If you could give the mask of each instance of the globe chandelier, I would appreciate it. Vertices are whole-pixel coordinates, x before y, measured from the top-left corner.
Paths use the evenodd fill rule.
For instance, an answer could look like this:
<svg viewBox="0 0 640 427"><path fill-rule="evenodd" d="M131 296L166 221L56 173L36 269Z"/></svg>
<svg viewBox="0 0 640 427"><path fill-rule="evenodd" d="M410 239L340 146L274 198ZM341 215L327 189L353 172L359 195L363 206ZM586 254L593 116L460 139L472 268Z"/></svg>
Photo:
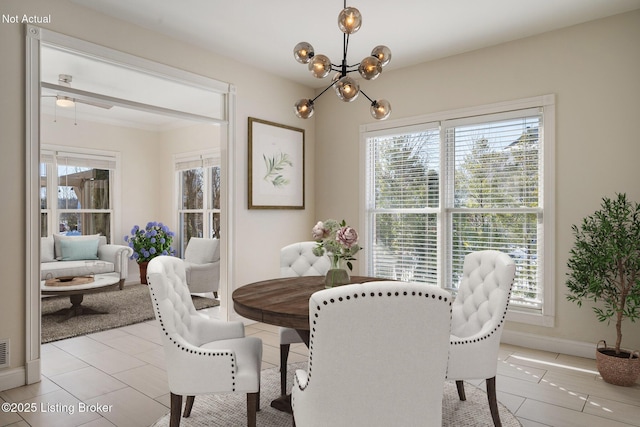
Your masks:
<svg viewBox="0 0 640 427"><path fill-rule="evenodd" d="M308 69L313 76L321 79L326 77L333 71L337 72L332 78L332 83L313 99L301 99L296 102L294 108L295 113L298 117L306 119L312 116L314 112L314 102L328 90L333 87L338 97L345 102L350 102L354 100L361 94L371 103L370 112L373 117L378 120L385 120L391 114L391 105L386 99L373 100L360 89L357 81L347 74L358 71L361 77L367 80L375 80L381 73L383 68L391 61L391 51L387 46L381 45L374 47L370 55L363 59L359 64L347 65L347 55L349 36L357 32L362 24L362 17L358 9L346 6L346 0L343 8L338 17L338 27L343 33L343 55L342 62L338 65L333 63L326 55L316 54L312 45L306 42L299 42L294 49L294 56L297 62L308 65Z"/></svg>

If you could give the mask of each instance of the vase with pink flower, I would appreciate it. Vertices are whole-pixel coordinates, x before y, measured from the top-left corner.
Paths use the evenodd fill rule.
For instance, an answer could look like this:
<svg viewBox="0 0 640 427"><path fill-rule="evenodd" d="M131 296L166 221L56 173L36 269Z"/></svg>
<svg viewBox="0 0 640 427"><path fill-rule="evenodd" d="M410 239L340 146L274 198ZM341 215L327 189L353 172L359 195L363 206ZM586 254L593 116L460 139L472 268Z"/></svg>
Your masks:
<svg viewBox="0 0 640 427"><path fill-rule="evenodd" d="M350 283L349 273L345 267L346 266L350 272L353 268L352 262L356 259L354 256L361 248L358 243L358 235L356 231L353 227L348 226L343 219L341 222L331 219L324 221L320 221L312 228L312 235L317 244L313 251L316 256L320 256L327 255L331 262L331 267L325 277L325 286L329 288Z"/></svg>

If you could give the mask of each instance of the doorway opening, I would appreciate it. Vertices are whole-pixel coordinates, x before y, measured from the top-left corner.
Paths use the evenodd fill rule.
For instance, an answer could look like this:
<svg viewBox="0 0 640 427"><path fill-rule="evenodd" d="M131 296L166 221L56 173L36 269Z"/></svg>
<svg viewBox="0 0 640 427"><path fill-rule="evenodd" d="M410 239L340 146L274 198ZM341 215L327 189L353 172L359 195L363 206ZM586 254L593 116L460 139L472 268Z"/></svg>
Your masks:
<svg viewBox="0 0 640 427"><path fill-rule="evenodd" d="M221 282L219 294L221 302L221 317L226 318L230 297L227 286L231 281L233 259L229 257L232 234L229 194L231 186L229 169L233 146L229 141L233 139L235 91L231 85L37 27L27 26L27 153L27 216L26 239L27 244L26 289L27 308L26 335L26 356L27 384L40 380L40 245L42 217L40 172L41 166L41 144L46 143L59 147L82 145L90 150L97 144L102 148L121 152L123 167L113 175L122 182L120 195L116 195L110 208L113 213L109 219L110 241L120 243L131 227L131 218L139 216L141 207L131 206L126 192L133 188L144 189L145 183L130 184L136 180L126 176L159 164L163 170L173 172L171 160L177 149L192 148L194 152L204 150L194 142L198 133L203 137L214 135L206 149L219 152L221 181L219 223L223 231L221 235ZM177 229L178 223L174 194L170 191L166 197L157 197L149 216L161 215ZM124 128L135 129L140 139L146 139L143 150L152 150L156 144L156 162L144 161L137 148L130 152L131 146L122 135ZM95 129L112 129L114 137L105 141L105 134ZM73 109L63 110L57 100L71 104ZM180 129L189 129L189 137L176 136ZM54 229L57 219L48 220L48 233ZM173 173L165 173L169 178L165 186L171 189ZM159 183L152 180L145 187L154 190ZM193 130L200 127L209 129L209 133ZM149 134L155 134L159 142L153 142ZM145 131L140 126L155 129ZM158 136L158 129L163 129L162 135ZM94 128L93 136L87 128ZM180 143L171 143L178 138Z"/></svg>

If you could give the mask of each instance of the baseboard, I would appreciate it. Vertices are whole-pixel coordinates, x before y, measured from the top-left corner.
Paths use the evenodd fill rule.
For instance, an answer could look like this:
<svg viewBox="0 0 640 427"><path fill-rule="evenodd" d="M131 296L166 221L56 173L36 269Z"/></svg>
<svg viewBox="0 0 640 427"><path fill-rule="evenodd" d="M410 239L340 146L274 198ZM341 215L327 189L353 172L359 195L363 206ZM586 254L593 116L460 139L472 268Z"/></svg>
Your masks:
<svg viewBox="0 0 640 427"><path fill-rule="evenodd" d="M8 390L25 385L25 370L23 366L19 368L9 369L5 371L0 371L0 391Z"/></svg>
<svg viewBox="0 0 640 427"><path fill-rule="evenodd" d="M586 358L595 359L596 344L569 340L521 332L511 331L505 329L502 334L501 342L508 344L546 351L554 352Z"/></svg>
<svg viewBox="0 0 640 427"><path fill-rule="evenodd" d="M26 384L31 384L36 383L41 381L41 359L36 359L27 362L26 368L26 374L25 376Z"/></svg>

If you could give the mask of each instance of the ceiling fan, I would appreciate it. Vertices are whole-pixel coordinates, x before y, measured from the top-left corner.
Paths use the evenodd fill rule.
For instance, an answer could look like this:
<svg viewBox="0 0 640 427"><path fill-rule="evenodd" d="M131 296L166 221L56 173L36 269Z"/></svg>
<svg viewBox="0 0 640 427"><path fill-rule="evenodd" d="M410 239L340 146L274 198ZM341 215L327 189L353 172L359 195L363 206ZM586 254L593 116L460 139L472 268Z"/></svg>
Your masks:
<svg viewBox="0 0 640 427"><path fill-rule="evenodd" d="M74 107L76 102L105 109L111 109L113 105L92 99L91 96L87 96L88 92L81 91L71 88L72 76L67 74L59 74L58 83L57 85L44 82L41 83L42 88L52 90L55 94L47 95L43 95L43 97L56 97L56 105L60 107Z"/></svg>

